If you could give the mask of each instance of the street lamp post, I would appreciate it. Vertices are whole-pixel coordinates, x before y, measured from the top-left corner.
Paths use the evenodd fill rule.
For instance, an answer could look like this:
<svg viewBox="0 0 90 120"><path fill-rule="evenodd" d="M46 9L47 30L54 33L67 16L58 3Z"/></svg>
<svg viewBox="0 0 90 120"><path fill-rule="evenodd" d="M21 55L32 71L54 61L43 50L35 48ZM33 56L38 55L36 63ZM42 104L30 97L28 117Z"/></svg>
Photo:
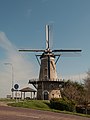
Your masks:
<svg viewBox="0 0 90 120"><path fill-rule="evenodd" d="M12 70L12 77L11 75L12 83L11 89L12 95L12 99L14 99L14 94L13 93L14 87L13 89L14 83L14 71L12 63L3 63L6 65L10 65Z"/></svg>

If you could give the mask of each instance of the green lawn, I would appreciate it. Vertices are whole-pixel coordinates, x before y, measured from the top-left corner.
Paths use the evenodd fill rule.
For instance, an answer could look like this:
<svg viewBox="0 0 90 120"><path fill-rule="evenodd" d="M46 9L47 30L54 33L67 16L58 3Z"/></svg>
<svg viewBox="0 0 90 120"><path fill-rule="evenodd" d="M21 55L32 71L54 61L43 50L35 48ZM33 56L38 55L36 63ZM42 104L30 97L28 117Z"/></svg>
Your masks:
<svg viewBox="0 0 90 120"><path fill-rule="evenodd" d="M35 100L27 100L29 101L26 100L24 101L23 101L11 103L7 104L15 107L22 107L27 108L38 109L47 110L51 110L50 106L49 108L50 102L49 101Z"/></svg>
<svg viewBox="0 0 90 120"><path fill-rule="evenodd" d="M4 98L0 98L0 101L3 102L14 102L16 100L12 99Z"/></svg>

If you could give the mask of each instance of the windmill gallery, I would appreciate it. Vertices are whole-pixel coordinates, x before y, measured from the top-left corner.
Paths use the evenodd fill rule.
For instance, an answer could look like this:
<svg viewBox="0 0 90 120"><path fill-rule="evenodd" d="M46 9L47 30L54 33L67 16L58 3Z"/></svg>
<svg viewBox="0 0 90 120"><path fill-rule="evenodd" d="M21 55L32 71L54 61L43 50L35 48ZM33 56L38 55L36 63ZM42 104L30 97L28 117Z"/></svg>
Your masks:
<svg viewBox="0 0 90 120"><path fill-rule="evenodd" d="M46 30L46 49L42 50L44 49L22 49L18 51L23 52L36 52L40 53L41 51L41 54L37 54L36 57L40 66L39 79L38 81L34 80L29 80L29 84L32 84L37 90L37 99L48 100L48 99L50 100L52 98L60 98L61 96L60 91L60 87L63 83L63 81L59 80L57 76L56 69L56 64L58 61L60 57L62 52L67 52L65 53L70 52L68 53L73 52L71 53L81 52L81 50L73 50L67 49L69 50L64 49L66 50L61 49L53 50L50 49L50 26L48 25L45 26ZM39 60L40 58L40 62Z"/></svg>

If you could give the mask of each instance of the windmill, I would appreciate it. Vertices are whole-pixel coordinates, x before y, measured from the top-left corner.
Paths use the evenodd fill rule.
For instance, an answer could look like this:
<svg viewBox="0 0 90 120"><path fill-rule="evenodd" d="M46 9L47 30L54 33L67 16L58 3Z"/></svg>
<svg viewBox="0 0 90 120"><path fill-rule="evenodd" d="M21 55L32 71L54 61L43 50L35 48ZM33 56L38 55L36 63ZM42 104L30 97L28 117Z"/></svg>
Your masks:
<svg viewBox="0 0 90 120"><path fill-rule="evenodd" d="M43 53L41 54L36 55L37 60L40 66L39 80L37 82L35 81L30 81L29 79L29 83L34 85L36 88L36 84L38 84L37 91L37 99L50 99L54 97L58 97L57 98L61 97L60 90L60 84L64 83L63 82L57 78L56 68L56 64L60 57L62 52L66 53L69 52L69 53L73 52L71 53L81 52L81 50L77 50L71 49L73 50L67 49L69 50L65 49L66 50L62 49L58 49L52 50L50 48L50 26L48 25L45 26L46 30L46 49L22 49L18 51L23 52L37 52L41 53L39 52ZM40 57L41 63L39 60Z"/></svg>

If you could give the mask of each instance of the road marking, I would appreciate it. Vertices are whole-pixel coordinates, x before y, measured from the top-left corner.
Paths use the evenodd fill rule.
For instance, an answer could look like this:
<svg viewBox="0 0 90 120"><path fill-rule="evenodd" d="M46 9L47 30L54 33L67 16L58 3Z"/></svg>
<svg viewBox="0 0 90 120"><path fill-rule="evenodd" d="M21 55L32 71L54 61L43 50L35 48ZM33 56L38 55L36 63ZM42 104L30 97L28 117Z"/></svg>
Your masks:
<svg viewBox="0 0 90 120"><path fill-rule="evenodd" d="M32 116L24 115L20 114L22 115L15 115L17 116L22 117L26 117L38 119L40 118L36 116Z"/></svg>

